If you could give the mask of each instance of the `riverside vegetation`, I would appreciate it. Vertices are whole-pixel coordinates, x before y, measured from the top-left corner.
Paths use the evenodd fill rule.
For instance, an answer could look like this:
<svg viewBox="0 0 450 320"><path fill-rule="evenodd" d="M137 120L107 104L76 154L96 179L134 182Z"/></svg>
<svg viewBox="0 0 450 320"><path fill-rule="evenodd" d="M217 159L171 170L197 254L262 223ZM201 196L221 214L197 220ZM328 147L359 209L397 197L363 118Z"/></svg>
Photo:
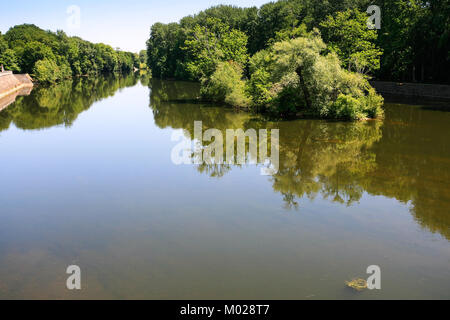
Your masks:
<svg viewBox="0 0 450 320"><path fill-rule="evenodd" d="M244 8L221 5L181 19L179 23L153 24L146 49L138 53L125 52L104 44L94 44L76 37L69 37L62 31L45 31L33 25L25 24L13 27L4 35L0 34L0 64L15 72L29 73L40 83L53 83L70 77L130 72L137 69L151 69L153 75L160 78L199 81L202 86L200 97L205 101L221 103L266 113L279 118L299 116L352 120L383 117L383 100L370 85L368 80L374 77L381 80L449 83L450 53L450 4L446 1L399 0L395 1L375 0L344 1L340 0L281 0L258 7ZM367 26L367 7L374 4L382 9L382 30L370 30Z"/></svg>
<svg viewBox="0 0 450 320"><path fill-rule="evenodd" d="M430 63L428 47L441 65L448 65L448 38L440 27L448 26L449 20L445 14L450 8L445 1L426 2L422 1L365 1L282 0L264 5L260 8L241 8L230 6L217 6L184 18L178 23L163 24L158 22L152 26L150 37L147 42L148 64L155 77L199 81L202 85L201 96L203 100L222 103L268 113L283 118L300 115L336 119L351 119L375 118L383 115L383 100L368 83L370 76L385 80L415 80L448 82L448 76ZM383 16L383 31L367 29L367 15L365 11L370 4L380 5ZM424 23L428 25L427 32L417 32ZM430 41L438 45L431 46Z"/></svg>

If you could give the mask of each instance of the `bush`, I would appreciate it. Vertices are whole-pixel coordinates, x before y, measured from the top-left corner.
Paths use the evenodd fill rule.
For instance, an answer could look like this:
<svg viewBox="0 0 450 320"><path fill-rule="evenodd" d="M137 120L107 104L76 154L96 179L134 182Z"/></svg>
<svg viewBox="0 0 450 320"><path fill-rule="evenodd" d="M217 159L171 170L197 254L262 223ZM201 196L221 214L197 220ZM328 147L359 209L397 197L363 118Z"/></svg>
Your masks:
<svg viewBox="0 0 450 320"><path fill-rule="evenodd" d="M243 80L243 71L240 65L231 61L218 63L214 73L210 76L203 79L201 93L203 97L210 101L223 102L230 105L243 107L252 106L282 117L289 117L299 113L325 118L353 120L378 117L384 113L381 108L383 100L370 85L366 78L361 74L348 71L342 68L337 54L333 52L324 55L326 47L317 30L313 30L307 36L275 43L271 48L256 53L250 60L249 66L250 78L247 82Z"/></svg>
<svg viewBox="0 0 450 320"><path fill-rule="evenodd" d="M215 71L209 79L204 79L202 82L201 94L203 98L211 101L223 103L223 102L233 106L242 107L248 107L250 102L245 93L245 83L242 79L243 75L243 70L237 63L230 61L228 62L220 62Z"/></svg>
<svg viewBox="0 0 450 320"><path fill-rule="evenodd" d="M60 66L55 61L47 59L43 59L36 62L36 63L33 69L33 76L37 81L41 82L50 83L54 83L59 80L61 80L70 77L72 74L70 66L66 61L62 61Z"/></svg>
<svg viewBox="0 0 450 320"><path fill-rule="evenodd" d="M383 97L377 94L376 93L375 89L371 88L370 87L368 95L365 97L364 106L364 111L368 118L375 118L384 116L384 110L380 107L383 105L384 101Z"/></svg>
<svg viewBox="0 0 450 320"><path fill-rule="evenodd" d="M18 60L14 51L10 49L7 49L2 52L0 52L0 65L3 64L5 69L6 70L10 70L16 72L18 72L20 69L18 65Z"/></svg>
<svg viewBox="0 0 450 320"><path fill-rule="evenodd" d="M272 68L273 62L273 55L271 51L267 50L263 50L257 53L249 60L249 68L251 75L251 79L247 82L246 93L250 96L253 106L260 107L268 106L274 97L271 91L273 84L272 80L273 76L273 72Z"/></svg>
<svg viewBox="0 0 450 320"><path fill-rule="evenodd" d="M337 99L333 104L329 115L335 117L333 118L342 119L353 120L358 119L363 117L361 110L361 103L355 98L351 96L343 94L340 94Z"/></svg>
<svg viewBox="0 0 450 320"><path fill-rule="evenodd" d="M37 81L44 82L53 83L57 81L58 79L58 67L56 63L52 60L45 59L37 61L33 69L33 76Z"/></svg>
<svg viewBox="0 0 450 320"><path fill-rule="evenodd" d="M341 66L341 62L335 53L324 54L326 47L317 31L313 31L305 37L275 43L268 52L258 53L250 60L250 67L251 77L247 86L247 91L254 105L263 105L271 112L285 117L300 112L325 118L353 119L374 118L382 115L382 108L383 100L370 85L363 75L345 70Z"/></svg>

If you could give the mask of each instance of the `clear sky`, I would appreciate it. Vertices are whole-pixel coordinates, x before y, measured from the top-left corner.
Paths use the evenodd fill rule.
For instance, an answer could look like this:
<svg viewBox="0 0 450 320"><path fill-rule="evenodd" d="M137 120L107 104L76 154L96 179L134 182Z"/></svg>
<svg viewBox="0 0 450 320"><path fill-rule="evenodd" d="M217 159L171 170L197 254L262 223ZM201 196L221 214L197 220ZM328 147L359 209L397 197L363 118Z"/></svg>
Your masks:
<svg viewBox="0 0 450 320"><path fill-rule="evenodd" d="M54 31L61 29L70 35L75 35L92 42L102 42L129 51L137 52L145 48L145 42L149 36L150 26L156 22L175 22L184 16L196 13L211 6L221 4L228 4L237 5L242 7L259 6L271 0L94 0L61 0L57 1L41 0L22 0L20 1L8 1L7 5L1 5L0 31L4 33L12 26L25 23L34 24L44 29ZM78 28L74 19L70 19L74 12L68 13L68 8L73 5L80 7L80 23ZM7 0L0 0L0 3L4 4Z"/></svg>

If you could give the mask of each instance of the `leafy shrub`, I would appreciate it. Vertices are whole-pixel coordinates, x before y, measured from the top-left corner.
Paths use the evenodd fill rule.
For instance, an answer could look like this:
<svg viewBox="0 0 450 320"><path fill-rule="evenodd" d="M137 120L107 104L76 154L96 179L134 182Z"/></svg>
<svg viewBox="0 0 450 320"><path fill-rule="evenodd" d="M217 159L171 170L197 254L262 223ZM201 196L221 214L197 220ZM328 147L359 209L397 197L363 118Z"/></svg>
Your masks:
<svg viewBox="0 0 450 320"><path fill-rule="evenodd" d="M270 112L283 116L288 116L301 112L325 118L353 119L372 118L383 115L381 107L383 100L370 85L363 75L345 70L341 66L341 62L335 52L324 55L326 47L316 29L305 37L275 43L270 50L263 53L257 53L250 61L251 77L247 86L247 91L254 105L264 105Z"/></svg>
<svg viewBox="0 0 450 320"><path fill-rule="evenodd" d="M208 80L203 80L201 92L202 97L208 100L219 102L223 102L233 106L246 107L249 105L249 100L245 93L245 83L242 79L243 75L243 71L239 64L229 61L231 62L220 62L217 67L216 70Z"/></svg>
<svg viewBox="0 0 450 320"><path fill-rule="evenodd" d="M250 96L253 106L258 107L263 107L269 105L274 97L271 91L273 84L272 80L273 76L273 71L271 67L273 64L273 55L271 51L267 50L263 50L256 53L249 61L249 68L251 75L251 77L247 83L246 92Z"/></svg>
<svg viewBox="0 0 450 320"><path fill-rule="evenodd" d="M55 83L58 79L58 74L59 72L57 64L52 60L47 59L43 59L36 62L34 67L33 70L33 75L36 80L42 82Z"/></svg>
<svg viewBox="0 0 450 320"><path fill-rule="evenodd" d="M376 94L375 89L371 88L370 87L368 95L363 99L365 99L364 104L364 111L367 116L367 117L372 118L382 117L384 114L384 110L380 107L383 105L384 101L383 97L380 95Z"/></svg>
<svg viewBox="0 0 450 320"><path fill-rule="evenodd" d="M212 75L220 62L231 61L244 65L248 62L247 46L248 36L241 31L231 28L216 18L206 18L206 25L197 25L189 32L183 48L187 53L191 59L186 64L186 68L192 79L201 79Z"/></svg>
<svg viewBox="0 0 450 320"><path fill-rule="evenodd" d="M370 85L364 75L342 69L340 60L334 51L324 55L326 47L317 30L313 30L304 37L278 42L268 49L256 53L249 61L250 80L243 81L243 71L240 64L231 61L218 63L214 73L210 77L205 76L202 81L202 96L210 101L223 102L235 106L250 106L265 110L274 115L287 117L301 113L326 118L354 120L381 116L383 112L381 108L383 100Z"/></svg>
<svg viewBox="0 0 450 320"><path fill-rule="evenodd" d="M330 116L334 116L336 119L341 119L353 120L364 117L361 113L361 105L360 101L353 97L348 95L343 94L339 94L338 98L336 100L333 104L330 112Z"/></svg>
<svg viewBox="0 0 450 320"><path fill-rule="evenodd" d="M33 69L33 75L36 80L42 82L51 83L55 83L57 80L61 80L70 77L72 74L70 66L66 61L62 61L60 66L54 60L44 59L41 60L37 61Z"/></svg>
<svg viewBox="0 0 450 320"><path fill-rule="evenodd" d="M7 49L2 52L0 52L0 66L2 63L5 69L6 70L10 70L16 72L17 72L21 69L18 65L18 60L14 51L10 49Z"/></svg>

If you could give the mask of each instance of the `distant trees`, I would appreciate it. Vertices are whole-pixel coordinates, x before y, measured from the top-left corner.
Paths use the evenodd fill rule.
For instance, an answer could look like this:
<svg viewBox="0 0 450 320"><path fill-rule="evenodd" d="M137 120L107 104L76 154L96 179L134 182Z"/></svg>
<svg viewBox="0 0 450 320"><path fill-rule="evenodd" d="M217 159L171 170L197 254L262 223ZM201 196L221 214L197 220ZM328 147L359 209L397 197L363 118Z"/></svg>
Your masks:
<svg viewBox="0 0 450 320"><path fill-rule="evenodd" d="M76 37L69 37L62 31L52 32L43 30L34 25L23 24L12 28L3 36L0 35L0 63L4 64L7 69L19 72L29 73L37 80L43 82L53 82L74 76L87 75L94 75L102 73L113 73L117 72L126 73L132 71L135 66L139 66L139 59L138 55L130 52L118 51L105 44L94 44Z"/></svg>
<svg viewBox="0 0 450 320"><path fill-rule="evenodd" d="M138 57L139 59L139 69L144 70L148 68L147 63L147 51L145 50L141 50Z"/></svg>

